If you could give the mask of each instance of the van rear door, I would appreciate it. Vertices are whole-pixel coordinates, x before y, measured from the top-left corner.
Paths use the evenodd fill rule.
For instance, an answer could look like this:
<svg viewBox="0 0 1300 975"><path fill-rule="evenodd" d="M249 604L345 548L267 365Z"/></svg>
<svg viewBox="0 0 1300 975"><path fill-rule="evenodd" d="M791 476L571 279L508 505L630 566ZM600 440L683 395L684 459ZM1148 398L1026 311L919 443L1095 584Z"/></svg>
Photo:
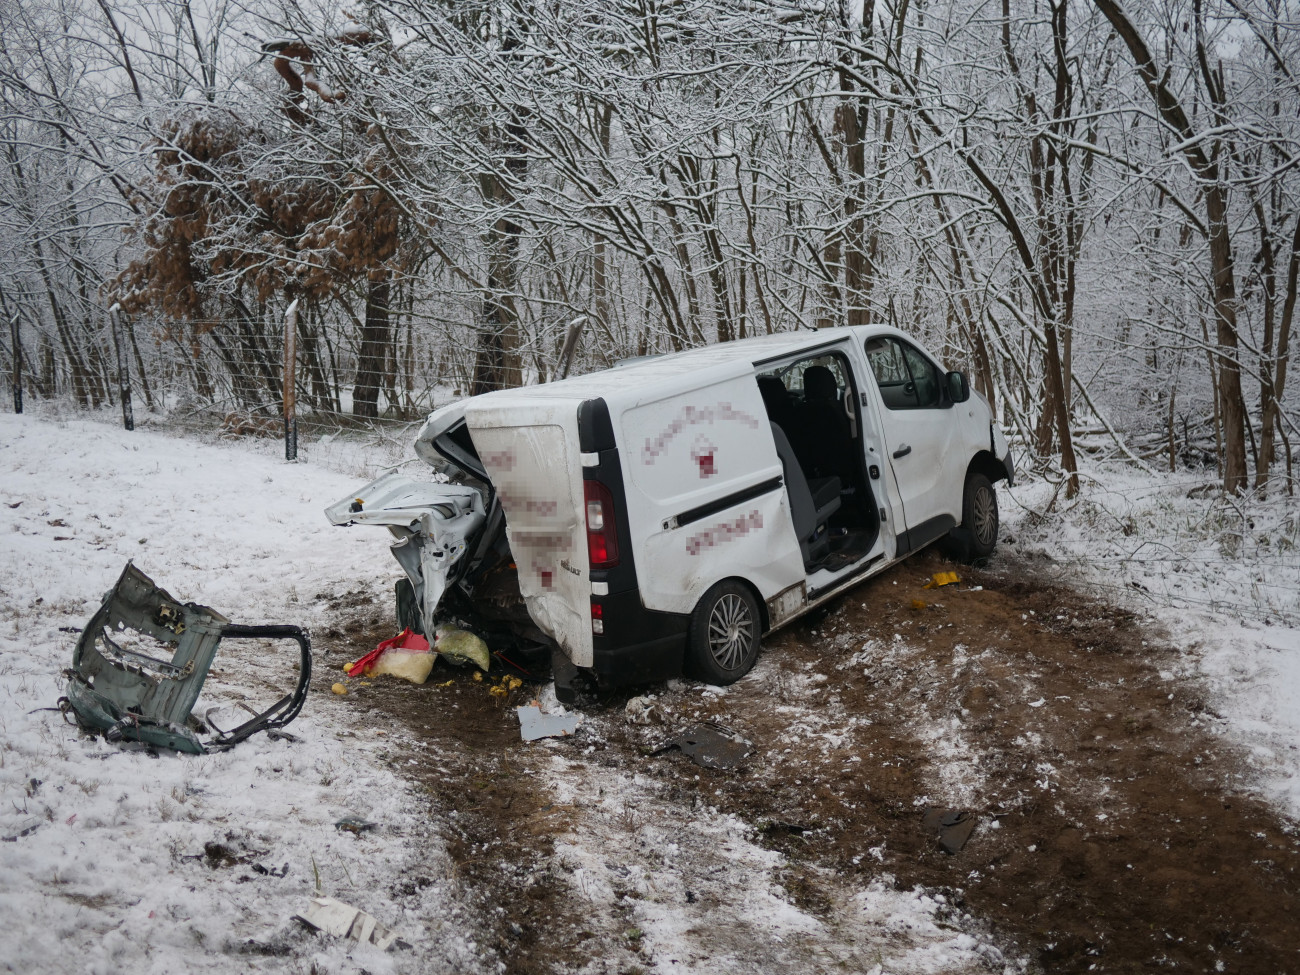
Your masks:
<svg viewBox="0 0 1300 975"><path fill-rule="evenodd" d="M593 650L590 614L591 590L576 404L573 400L541 397L522 404L517 396L506 405L494 406L491 396L466 403L466 419L476 450L505 513L507 538L518 570L519 588L533 621L562 647L576 666L592 666Z"/></svg>

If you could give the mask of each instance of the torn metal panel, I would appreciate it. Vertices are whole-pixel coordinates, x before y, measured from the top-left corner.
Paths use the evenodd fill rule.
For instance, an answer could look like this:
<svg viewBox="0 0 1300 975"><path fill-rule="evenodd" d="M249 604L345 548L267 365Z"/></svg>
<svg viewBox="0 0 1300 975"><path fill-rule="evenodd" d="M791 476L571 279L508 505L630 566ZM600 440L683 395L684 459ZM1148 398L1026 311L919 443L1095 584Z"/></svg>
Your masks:
<svg viewBox="0 0 1300 975"><path fill-rule="evenodd" d="M310 644L300 627L285 625L248 626L233 624L216 610L193 603L180 603L130 562L80 637L75 648L66 699L81 725L104 732L109 741L131 740L193 754L230 746L259 731L284 727L298 715L304 701L311 672ZM264 712L255 713L247 722L204 743L197 737L203 726L191 714L205 681L222 638L293 639L300 647L300 668L296 687Z"/></svg>
<svg viewBox="0 0 1300 975"><path fill-rule="evenodd" d="M582 716L574 713L558 714L543 713L538 705L530 705L515 708L521 727L521 735L524 741L532 741L549 737L561 737L574 734Z"/></svg>
<svg viewBox="0 0 1300 975"><path fill-rule="evenodd" d="M367 524L387 527L396 538L389 547L411 582L420 611L423 633L435 633L438 611L451 577L467 551L486 519L483 494L473 487L417 480L393 471L325 509L326 517L335 525Z"/></svg>

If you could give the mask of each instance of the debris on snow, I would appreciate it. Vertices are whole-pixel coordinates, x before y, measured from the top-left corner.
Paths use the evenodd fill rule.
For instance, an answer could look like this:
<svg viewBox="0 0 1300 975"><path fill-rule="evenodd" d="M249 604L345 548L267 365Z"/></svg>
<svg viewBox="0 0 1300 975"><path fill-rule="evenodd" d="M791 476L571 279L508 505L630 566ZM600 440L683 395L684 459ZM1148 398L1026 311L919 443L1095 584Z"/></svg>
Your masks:
<svg viewBox="0 0 1300 975"><path fill-rule="evenodd" d="M575 713L552 714L544 713L538 704L532 704L515 708L520 723L522 740L527 741L535 741L543 738L562 737L574 734L582 716Z"/></svg>
<svg viewBox="0 0 1300 975"><path fill-rule="evenodd" d="M372 821L366 820L360 817L350 816L341 819L334 824L337 830L351 832L356 835L376 829L378 824Z"/></svg>
<svg viewBox="0 0 1300 975"><path fill-rule="evenodd" d="M687 730L665 742L650 755L658 755L676 748L698 765L717 770L726 770L735 768L754 751L752 744L727 729L712 723L706 723Z"/></svg>
<svg viewBox="0 0 1300 975"><path fill-rule="evenodd" d="M922 828L936 835L940 846L947 854L954 855L961 851L970 838L977 824L977 818L968 811L950 809L932 806L927 809L922 818Z"/></svg>
<svg viewBox="0 0 1300 975"><path fill-rule="evenodd" d="M379 923L375 917L359 909L330 897L314 897L306 910L294 916L312 928L337 937L348 937L361 943L370 943L384 951L395 944L403 944L397 932Z"/></svg>
<svg viewBox="0 0 1300 975"><path fill-rule="evenodd" d="M133 741L193 754L227 748L260 731L280 728L295 720L303 705L311 675L310 641L301 627L286 625L238 626L209 607L179 602L128 561L114 587L108 593L76 643L66 696L59 704L69 706L81 726L102 732L108 742ZM204 728L191 714L223 638L293 639L299 646L299 668L295 688L260 714L247 707L253 718L202 743L196 734Z"/></svg>
<svg viewBox="0 0 1300 975"><path fill-rule="evenodd" d="M628 723L636 725L646 725L663 723L664 718L656 702L653 698L645 696L637 696L629 699L625 707L625 713Z"/></svg>

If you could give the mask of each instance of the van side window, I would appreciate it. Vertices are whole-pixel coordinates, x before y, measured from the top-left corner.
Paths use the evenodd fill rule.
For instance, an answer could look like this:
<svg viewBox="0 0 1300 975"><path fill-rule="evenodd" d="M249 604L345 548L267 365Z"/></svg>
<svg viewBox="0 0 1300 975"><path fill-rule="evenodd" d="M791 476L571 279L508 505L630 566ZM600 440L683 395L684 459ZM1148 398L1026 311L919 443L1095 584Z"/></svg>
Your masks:
<svg viewBox="0 0 1300 975"><path fill-rule="evenodd" d="M866 343L865 350L879 387L885 406L891 410L936 408L944 407L941 378L937 367L915 347L894 337L887 336L871 339Z"/></svg>

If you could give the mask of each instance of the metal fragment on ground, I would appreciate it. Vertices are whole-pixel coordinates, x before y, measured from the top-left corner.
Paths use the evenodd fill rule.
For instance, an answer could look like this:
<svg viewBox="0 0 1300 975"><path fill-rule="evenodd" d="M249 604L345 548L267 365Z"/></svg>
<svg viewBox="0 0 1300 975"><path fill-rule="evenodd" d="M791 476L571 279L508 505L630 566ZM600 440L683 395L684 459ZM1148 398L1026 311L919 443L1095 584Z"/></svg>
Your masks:
<svg viewBox="0 0 1300 975"><path fill-rule="evenodd" d="M380 923L373 915L331 897L314 897L306 909L294 917L316 930L339 937L348 937L361 943L370 943L384 951L399 941L398 933Z"/></svg>
<svg viewBox="0 0 1300 975"><path fill-rule="evenodd" d="M524 741L531 741L551 737L561 737L574 734L582 716L576 713L554 714L543 713L538 705L519 706L515 709L521 725L521 736Z"/></svg>
<svg viewBox="0 0 1300 975"><path fill-rule="evenodd" d="M657 755L676 747L699 766L718 770L725 770L734 768L750 755L753 749L753 745L726 729L714 724L702 724L686 730L665 742L652 754Z"/></svg>
<svg viewBox="0 0 1300 975"><path fill-rule="evenodd" d="M936 835L941 849L950 854L956 854L965 846L977 824L977 819L971 812L940 807L929 807L923 815L922 824L923 829Z"/></svg>
<svg viewBox="0 0 1300 975"><path fill-rule="evenodd" d="M129 561L76 643L64 703L82 727L102 733L107 741L144 744L194 754L226 749L258 732L279 729L296 718L304 703L311 676L311 648L306 632L294 625L235 625L213 609L193 603L181 604ZM223 639L293 640L299 645L299 672L295 688L261 713L242 705L252 716L235 728L225 731L212 726L217 735L206 743L198 738L204 726L192 713L220 644Z"/></svg>

